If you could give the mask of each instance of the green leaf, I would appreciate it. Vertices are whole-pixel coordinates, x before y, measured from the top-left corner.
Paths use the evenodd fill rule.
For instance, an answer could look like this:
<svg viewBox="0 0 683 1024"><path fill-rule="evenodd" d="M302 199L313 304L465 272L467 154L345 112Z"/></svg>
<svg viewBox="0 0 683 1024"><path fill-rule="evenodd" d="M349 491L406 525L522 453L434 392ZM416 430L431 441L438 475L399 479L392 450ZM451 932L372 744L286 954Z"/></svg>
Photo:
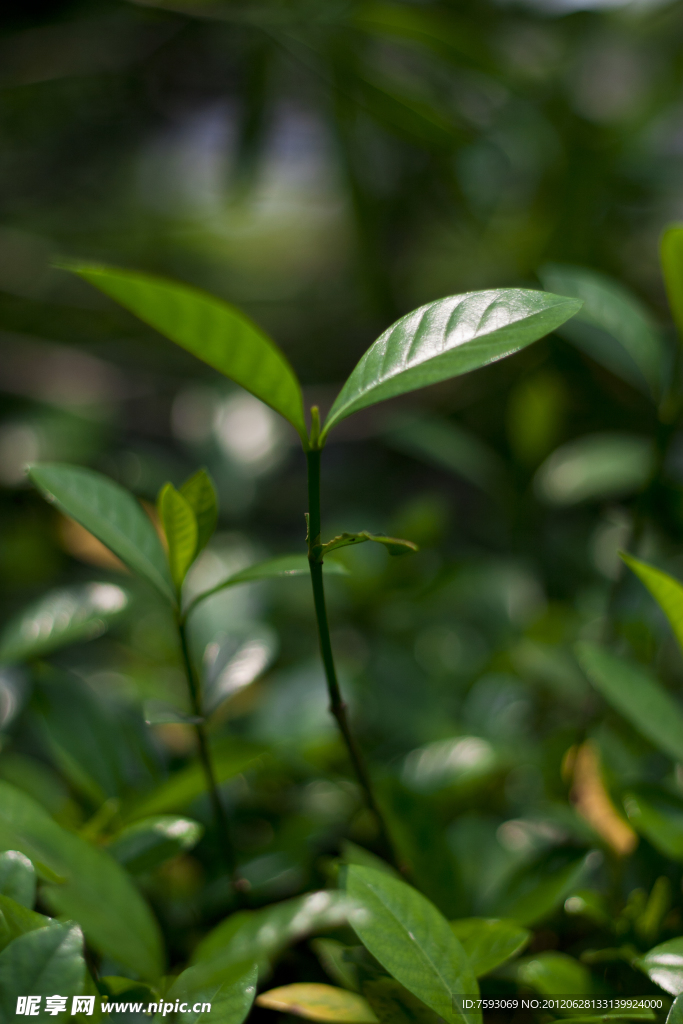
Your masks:
<svg viewBox="0 0 683 1024"><path fill-rule="evenodd" d="M167 993L166 1000L172 1003L178 1000L192 1004L188 1011L178 1014L178 1020L183 1024L241 1024L250 1011L256 992L258 970L256 964L226 965L216 968L200 965L188 968L179 975ZM211 1010L205 1013L195 1012L192 1007L199 1003L211 1003Z"/></svg>
<svg viewBox="0 0 683 1024"><path fill-rule="evenodd" d="M683 584L668 574L624 552L620 552L620 557L639 578L646 587L665 613L669 621L680 646L683 650Z"/></svg>
<svg viewBox="0 0 683 1024"><path fill-rule="evenodd" d="M683 938L679 937L663 943L651 949L644 955L633 960L633 965L648 975L651 980L670 995L678 996L683 993Z"/></svg>
<svg viewBox="0 0 683 1024"><path fill-rule="evenodd" d="M43 928L52 923L52 919L44 915L35 912L8 896L0 894L0 913L3 924L2 935L0 939L0 948L4 948L12 940L31 931Z"/></svg>
<svg viewBox="0 0 683 1024"><path fill-rule="evenodd" d="M382 1024L441 1024L442 1018L393 978L384 975L364 980L361 987L363 994Z"/></svg>
<svg viewBox="0 0 683 1024"><path fill-rule="evenodd" d="M365 999L358 994L322 983L295 983L270 990L258 996L256 1000L257 1005L274 1010L292 1014L325 1024L378 1024L378 1019Z"/></svg>
<svg viewBox="0 0 683 1024"><path fill-rule="evenodd" d="M133 875L151 870L168 859L193 848L201 839L204 829L198 822L175 816L156 816L139 821L121 830L108 845L108 852Z"/></svg>
<svg viewBox="0 0 683 1024"><path fill-rule="evenodd" d="M146 979L158 977L162 968L162 952L159 928L143 898L125 872L110 855L60 827L35 801L8 783L0 782L0 849L19 850L35 862L41 861L64 880L61 884L46 884L41 889L42 898L53 913L71 918L80 924L88 940L95 949L127 966Z"/></svg>
<svg viewBox="0 0 683 1024"><path fill-rule="evenodd" d="M29 477L45 498L92 533L133 571L147 580L171 603L175 603L175 594L164 550L152 522L132 494L105 476L91 470L66 464L42 463L30 467Z"/></svg>
<svg viewBox="0 0 683 1024"><path fill-rule="evenodd" d="M25 907L32 908L35 902L36 888L36 874L33 864L24 854L18 851L10 850L0 854L0 894L8 897Z"/></svg>
<svg viewBox="0 0 683 1024"><path fill-rule="evenodd" d="M309 575L310 571L308 556L304 554L295 554L279 556L248 567L234 574L215 586L193 598L185 610L186 617L202 601L226 588L243 583L276 578ZM324 571L329 575L349 575L349 570L340 563L328 558L324 564Z"/></svg>
<svg viewBox="0 0 683 1024"><path fill-rule="evenodd" d="M654 449L651 439L623 433L604 433L587 435L559 447L540 466L534 478L534 488L538 497L550 505L569 506L583 501L600 500L619 497L642 490L650 478L654 467Z"/></svg>
<svg viewBox="0 0 683 1024"><path fill-rule="evenodd" d="M681 996L677 996L672 1005L666 1020L666 1024L683 1024L683 999Z"/></svg>
<svg viewBox="0 0 683 1024"><path fill-rule="evenodd" d="M662 269L668 298L674 321L678 329L679 335L683 340L683 225L675 224L669 226L665 231L661 239L660 254Z"/></svg>
<svg viewBox="0 0 683 1024"><path fill-rule="evenodd" d="M368 867L388 874L396 878L400 877L397 871L387 863L375 854L356 844L348 840L344 840L341 844L341 854L344 861L349 865L354 864L363 867Z"/></svg>
<svg viewBox="0 0 683 1024"><path fill-rule="evenodd" d="M519 953L527 944L530 938L530 932L518 925L516 921L495 919L469 918L451 922L451 927L469 959L476 977L481 977Z"/></svg>
<svg viewBox="0 0 683 1024"><path fill-rule="evenodd" d="M307 440L300 383L284 355L263 331L238 309L200 289L152 275L110 267L84 264L70 264L68 268L119 303L146 323L234 381L278 412L294 426L305 445Z"/></svg>
<svg viewBox="0 0 683 1024"><path fill-rule="evenodd" d="M197 759L176 773L150 792L134 799L130 804L122 809L122 817L125 822L181 810L206 791L206 778L201 762ZM267 751L266 747L231 736L212 745L211 754L215 775L219 784L255 766Z"/></svg>
<svg viewBox="0 0 683 1024"><path fill-rule="evenodd" d="M624 807L631 825L668 859L683 862L683 803L672 794L633 788L623 795Z"/></svg>
<svg viewBox="0 0 683 1024"><path fill-rule="evenodd" d="M345 957L348 947L333 939L319 938L311 941L310 946L328 975L338 984L351 991L357 992L359 988L358 968Z"/></svg>
<svg viewBox="0 0 683 1024"><path fill-rule="evenodd" d="M619 283L600 273L581 267L546 263L538 272L544 287L555 293L582 300L583 306L574 318L562 325L558 332L612 372L645 393L657 398L662 388L662 373L665 353L662 338L647 309L636 297Z"/></svg>
<svg viewBox="0 0 683 1024"><path fill-rule="evenodd" d="M589 855L569 863L559 868L549 869L544 865L523 866L512 878L505 892L496 903L496 910L499 915L512 919L524 926L530 926L542 921L553 913L564 901L581 880L588 866Z"/></svg>
<svg viewBox="0 0 683 1024"><path fill-rule="evenodd" d="M571 956L560 952L548 951L528 957L514 965L514 975L518 983L533 988L542 995L551 996L561 994L581 996L595 991L589 969Z"/></svg>
<svg viewBox="0 0 683 1024"><path fill-rule="evenodd" d="M66 588L50 592L28 608L6 625L0 636L0 664L10 664L40 658L71 644L96 638L104 633L112 621L126 609L129 601L128 594L119 586L109 583L100 582L78 587Z"/></svg>
<svg viewBox="0 0 683 1024"><path fill-rule="evenodd" d="M576 645L577 657L589 680L614 709L624 716L638 732L650 741L653 745L676 761L683 761L683 710L653 676L643 667L619 658L595 644L584 642Z"/></svg>
<svg viewBox="0 0 683 1024"><path fill-rule="evenodd" d="M395 979L447 1021L478 1020L478 1013L464 1014L456 1008L452 997L462 995L478 996L477 982L466 954L445 919L429 901L409 885L382 872L353 865L346 869L346 892L359 907L351 911L350 923L367 949Z"/></svg>
<svg viewBox="0 0 683 1024"><path fill-rule="evenodd" d="M367 531L363 531L356 533L342 533L326 543L322 547L322 557L337 549L370 541L385 545L390 556L398 556L417 551L419 547L411 541L390 537L380 534L372 534Z"/></svg>
<svg viewBox="0 0 683 1024"><path fill-rule="evenodd" d="M206 469L202 468L189 478L180 488L180 492L190 506L194 513L197 524L197 553L201 551L209 541L215 530L218 518L218 499L213 481Z"/></svg>
<svg viewBox="0 0 683 1024"><path fill-rule="evenodd" d="M186 499L168 482L160 492L157 505L159 516L162 523L168 544L168 559L172 578L177 590L180 590L186 574L197 552L198 528L194 512Z"/></svg>
<svg viewBox="0 0 683 1024"><path fill-rule="evenodd" d="M80 993L85 977L85 963L83 957L83 938L80 929L76 925L52 923L47 927L22 935L9 944L0 954L0 1024L14 1024L18 997L24 995L52 996L56 993L67 997Z"/></svg>
<svg viewBox="0 0 683 1024"><path fill-rule="evenodd" d="M547 334L577 312L581 305L579 301L525 289L500 289L468 293L431 302L403 317L385 331L366 352L344 385L332 407L321 435L322 441L331 429L350 414L377 402L457 376L506 357Z"/></svg>

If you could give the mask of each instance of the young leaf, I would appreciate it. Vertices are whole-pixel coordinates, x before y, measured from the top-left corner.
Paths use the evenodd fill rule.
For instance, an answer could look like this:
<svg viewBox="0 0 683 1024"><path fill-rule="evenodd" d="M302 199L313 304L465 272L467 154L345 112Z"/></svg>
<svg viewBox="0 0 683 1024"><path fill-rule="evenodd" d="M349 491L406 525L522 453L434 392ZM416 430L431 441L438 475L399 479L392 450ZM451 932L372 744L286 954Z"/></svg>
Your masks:
<svg viewBox="0 0 683 1024"><path fill-rule="evenodd" d="M192 849L200 840L204 831L203 826L192 820L175 816L157 816L144 819L121 830L108 845L108 852L133 875L149 871L170 858Z"/></svg>
<svg viewBox="0 0 683 1024"><path fill-rule="evenodd" d="M358 363L335 400L321 435L322 442L331 429L352 413L380 401L460 375L508 356L552 331L580 309L580 301L524 289L500 289L468 293L432 302L399 319L375 341Z"/></svg>
<svg viewBox="0 0 683 1024"><path fill-rule="evenodd" d="M429 901L409 885L382 872L353 865L346 869L346 892L359 907L351 911L349 922L366 948L392 976L446 1021L479 1020L479 1013L466 1014L458 1010L453 997L463 995L478 996L477 982L465 952L445 919Z"/></svg>
<svg viewBox="0 0 683 1024"><path fill-rule="evenodd" d="M168 544L168 558L172 579L179 592L188 569L194 559L197 550L198 528L194 512L187 500L171 484L166 483L159 494L157 506Z"/></svg>
<svg viewBox="0 0 683 1024"><path fill-rule="evenodd" d="M365 999L358 994L322 983L295 983L273 989L258 996L256 1000L257 1005L270 1009L292 1014L325 1024L378 1024L378 1019Z"/></svg>
<svg viewBox="0 0 683 1024"><path fill-rule="evenodd" d="M175 594L164 551L154 526L136 499L118 484L97 472L68 464L42 463L30 467L29 478L47 499L93 534L134 572L144 577L171 603L175 603Z"/></svg>
<svg viewBox="0 0 683 1024"><path fill-rule="evenodd" d="M0 1021L5 1024L15 1020L18 996L27 994L49 996L56 994L69 996L80 993L85 975L85 963L83 957L83 937L79 928L72 924L59 924L55 922L46 927L22 935L9 944L0 955Z"/></svg>
<svg viewBox="0 0 683 1024"><path fill-rule="evenodd" d="M583 642L576 645L577 657L589 680L608 702L657 748L676 761L683 760L683 710L653 676L642 667L619 658L595 644Z"/></svg>
<svg viewBox="0 0 683 1024"><path fill-rule="evenodd" d="M516 921L495 919L469 918L451 922L451 928L465 950L477 978L481 977L519 953L527 944L531 936L528 930L519 926Z"/></svg>
<svg viewBox="0 0 683 1024"><path fill-rule="evenodd" d="M152 327L231 379L278 412L294 426L305 444L307 440L300 383L284 355L263 331L244 314L226 302L194 287L148 274L109 267L84 264L71 264L68 268L112 298Z"/></svg>
<svg viewBox="0 0 683 1024"><path fill-rule="evenodd" d="M50 592L9 622L0 635L0 664L11 664L43 657L64 646L98 637L108 628L109 623L125 610L129 601L128 594L120 587L111 583L97 582L78 587L66 588Z"/></svg>
<svg viewBox="0 0 683 1024"><path fill-rule="evenodd" d="M35 902L36 888L36 874L33 864L22 852L10 850L0 854L0 894L10 898L25 907L32 908Z"/></svg>
<svg viewBox="0 0 683 1024"><path fill-rule="evenodd" d="M622 551L619 556L639 578L646 587L665 613L669 621L680 646L683 650L683 584L668 574Z"/></svg>
<svg viewBox="0 0 683 1024"><path fill-rule="evenodd" d="M200 965L188 968L179 975L167 993L167 1000L172 1003L178 1000L189 1005L187 1011L177 1016L182 1024L241 1024L250 1011L256 992L258 973L257 966L251 962L234 965L224 965L216 968ZM194 1006L209 1003L212 1008L207 1012L195 1011Z"/></svg>
<svg viewBox="0 0 683 1024"><path fill-rule="evenodd" d="M674 321L677 327L681 340L683 340L683 225L673 224L666 229L661 239L660 254L663 274L668 298Z"/></svg>
<svg viewBox="0 0 683 1024"><path fill-rule="evenodd" d="M202 468L187 480L180 488L180 492L190 506L194 513L197 524L197 554L201 551L209 541L215 530L218 517L218 500L214 484L208 472Z"/></svg>
<svg viewBox="0 0 683 1024"><path fill-rule="evenodd" d="M683 938L679 937L663 943L651 949L647 953L633 961L633 965L647 974L652 981L669 994L676 996L683 994Z"/></svg>
<svg viewBox="0 0 683 1024"><path fill-rule="evenodd" d="M367 531L363 531L356 533L343 533L337 536L322 546L322 556L325 557L328 553L337 549L370 541L382 544L386 547L389 555L398 556L417 551L419 547L411 541L390 537L380 534L372 534Z"/></svg>

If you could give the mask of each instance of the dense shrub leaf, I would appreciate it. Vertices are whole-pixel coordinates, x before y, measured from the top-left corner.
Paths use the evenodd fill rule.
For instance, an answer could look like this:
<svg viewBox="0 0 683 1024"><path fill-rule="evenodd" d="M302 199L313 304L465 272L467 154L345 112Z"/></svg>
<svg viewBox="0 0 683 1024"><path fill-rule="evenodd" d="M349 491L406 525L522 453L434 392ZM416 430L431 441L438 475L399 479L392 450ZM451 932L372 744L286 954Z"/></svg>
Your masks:
<svg viewBox="0 0 683 1024"><path fill-rule="evenodd" d="M526 945L531 937L529 931L511 920L476 918L469 918L451 922L451 927L466 953L477 978L481 977L520 952Z"/></svg>
<svg viewBox="0 0 683 1024"><path fill-rule="evenodd" d="M256 998L257 1005L270 1009L292 1014L325 1024L377 1024L377 1018L366 1000L358 994L322 983L294 983L267 991Z"/></svg>

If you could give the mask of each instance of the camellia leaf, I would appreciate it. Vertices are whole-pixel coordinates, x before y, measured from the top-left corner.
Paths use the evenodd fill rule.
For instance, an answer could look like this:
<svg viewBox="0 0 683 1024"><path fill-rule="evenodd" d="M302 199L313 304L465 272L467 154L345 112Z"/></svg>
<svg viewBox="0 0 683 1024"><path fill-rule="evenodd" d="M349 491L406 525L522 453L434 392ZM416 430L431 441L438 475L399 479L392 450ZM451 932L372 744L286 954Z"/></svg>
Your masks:
<svg viewBox="0 0 683 1024"><path fill-rule="evenodd" d="M98 637L106 630L110 622L126 609L129 599L125 590L115 584L97 582L80 586L51 591L8 623L0 636L0 663L11 664L43 657L64 646Z"/></svg>
<svg viewBox="0 0 683 1024"><path fill-rule="evenodd" d="M663 610L669 621L680 646L683 650L683 584L668 574L622 551L619 556L639 578Z"/></svg>
<svg viewBox="0 0 683 1024"><path fill-rule="evenodd" d="M478 996L478 987L470 962L448 923L431 902L406 883L377 870L351 865L346 870L346 891L357 906L351 913L349 922L366 948L394 978L446 1021L480 1020L478 1011L467 1014L457 1008L454 996Z"/></svg>
<svg viewBox="0 0 683 1024"><path fill-rule="evenodd" d="M372 534L367 531L362 531L357 533L342 533L323 545L322 550L323 557L333 550L370 541L384 545L391 556L398 556L417 551L419 546L410 541L386 536L379 534Z"/></svg>
<svg viewBox="0 0 683 1024"><path fill-rule="evenodd" d="M557 951L544 951L532 957L528 957L514 965L514 974L519 983L534 989L541 994L551 996L561 992L570 995L587 995L593 991L593 984L589 969L571 956Z"/></svg>
<svg viewBox="0 0 683 1024"><path fill-rule="evenodd" d="M190 506L195 515L197 526L197 553L201 551L209 541L215 530L218 517L218 501L214 483L206 470L202 468L190 477L180 488L180 492Z"/></svg>
<svg viewBox="0 0 683 1024"><path fill-rule="evenodd" d="M294 426L305 444L307 440L300 383L284 355L263 331L244 314L226 302L194 287L148 274L115 268L78 263L68 265L69 269L112 298L152 327L216 369L277 411Z"/></svg>
<svg viewBox="0 0 683 1024"><path fill-rule="evenodd" d="M332 428L352 413L380 401L460 375L508 356L552 331L580 309L580 301L524 289L499 289L469 293L441 299L423 306L403 317L385 331L367 351L349 377L333 405L321 435L322 441Z"/></svg>
<svg viewBox="0 0 683 1024"><path fill-rule="evenodd" d="M325 1024L377 1024L378 1019L365 999L359 994L325 984L317 983L295 983L273 989L258 996L256 1000L257 1005L270 1009L292 1014Z"/></svg>
<svg viewBox="0 0 683 1024"><path fill-rule="evenodd" d="M172 578L177 589L180 590L188 569L194 559L197 550L198 532L197 520L189 502L168 482L162 489L159 495L157 505L159 516L162 523L168 544L168 559Z"/></svg>
<svg viewBox="0 0 683 1024"><path fill-rule="evenodd" d="M55 913L74 919L82 928L88 940L95 949L129 967L144 978L157 978L162 971L162 952L159 928L146 903L124 870L109 854L62 828L29 796L7 783L0 781L0 849L19 850L35 862L40 861L62 879L58 884L44 884L41 890L42 901Z"/></svg>
<svg viewBox="0 0 683 1024"><path fill-rule="evenodd" d="M247 1016L254 1001L259 971L254 963L233 964L215 968L202 964L188 968L177 977L167 994L167 1001L173 1005L176 1000L189 1004L188 1010L178 1014L178 1020L183 1024L203 1024L208 1021L217 1024L241 1024ZM199 1004L209 1004L211 1008L208 1012L195 1011L194 1007Z"/></svg>
<svg viewBox="0 0 683 1024"><path fill-rule="evenodd" d="M107 848L109 853L132 874L148 871L169 859L193 848L200 840L204 830L202 825L190 819L166 815L144 819L122 829L109 844Z"/></svg>
<svg viewBox="0 0 683 1024"><path fill-rule="evenodd" d="M451 928L463 947L469 959L476 977L481 977L519 953L527 944L531 936L529 931L512 920L469 918L451 922Z"/></svg>
<svg viewBox="0 0 683 1024"><path fill-rule="evenodd" d="M662 791L658 792L635 787L624 794L623 803L631 825L665 856L674 861L683 861L683 802L673 795Z"/></svg>
<svg viewBox="0 0 683 1024"><path fill-rule="evenodd" d="M43 463L30 466L29 477L45 498L92 533L134 572L144 577L171 603L175 603L175 594L164 550L152 522L132 494L113 481L95 471L67 464Z"/></svg>
<svg viewBox="0 0 683 1024"><path fill-rule="evenodd" d="M681 338L683 341L683 225L675 224L667 228L662 237L660 251L662 270L666 286L667 294L672 313Z"/></svg>
<svg viewBox="0 0 683 1024"><path fill-rule="evenodd" d="M652 981L670 994L676 996L683 994L683 938L679 937L663 943L651 949L644 955L635 959L632 964L648 975Z"/></svg>
<svg viewBox="0 0 683 1024"><path fill-rule="evenodd" d="M649 740L653 745L676 761L683 760L683 710L653 676L641 666L621 659L595 644L583 642L576 645L578 660L590 681L614 709L624 716L638 732Z"/></svg>
<svg viewBox="0 0 683 1024"><path fill-rule="evenodd" d="M18 851L10 850L0 854L0 894L10 898L25 907L32 908L35 902L36 888L36 874L33 864L24 854Z"/></svg>
<svg viewBox="0 0 683 1024"><path fill-rule="evenodd" d="M14 1021L18 996L27 995L51 996L57 993L68 997L80 993L85 975L85 963L83 957L83 937L79 928L72 924L59 924L55 922L46 927L30 932L15 939L0 954L0 1023L7 1024Z"/></svg>
<svg viewBox="0 0 683 1024"><path fill-rule="evenodd" d="M46 926L52 923L52 919L34 911L6 895L0 894L0 917L2 921L2 929L0 929L0 948L4 948L8 943L19 936Z"/></svg>
<svg viewBox="0 0 683 1024"><path fill-rule="evenodd" d="M677 996L672 1005L666 1020L666 1024L683 1024L683 997Z"/></svg>

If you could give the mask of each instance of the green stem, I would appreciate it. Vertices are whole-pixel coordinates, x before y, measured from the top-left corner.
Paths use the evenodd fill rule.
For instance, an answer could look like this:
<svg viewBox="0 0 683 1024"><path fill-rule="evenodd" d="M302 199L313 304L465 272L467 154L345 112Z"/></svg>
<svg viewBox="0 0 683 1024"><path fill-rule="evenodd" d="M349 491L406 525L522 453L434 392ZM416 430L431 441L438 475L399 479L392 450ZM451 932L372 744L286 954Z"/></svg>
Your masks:
<svg viewBox="0 0 683 1024"><path fill-rule="evenodd" d="M316 448L307 451L309 513L308 518L308 531L309 561L320 648L327 684L330 703L329 710L336 720L356 776L365 798L366 803L376 820L384 853L394 866L399 867L387 826L374 794L372 783L359 748L348 722L346 705L342 698L335 667L328 622L324 590L321 532L320 495L320 470L321 450Z"/></svg>
<svg viewBox="0 0 683 1024"><path fill-rule="evenodd" d="M194 726L198 744L199 756L203 769L210 798L218 838L238 902L242 905L250 884L239 874L229 832L228 817L222 801L218 784L211 758L207 736L202 717L200 686L194 668L190 652L185 621L179 619L177 624L183 661L187 679L193 715L198 719Z"/></svg>

